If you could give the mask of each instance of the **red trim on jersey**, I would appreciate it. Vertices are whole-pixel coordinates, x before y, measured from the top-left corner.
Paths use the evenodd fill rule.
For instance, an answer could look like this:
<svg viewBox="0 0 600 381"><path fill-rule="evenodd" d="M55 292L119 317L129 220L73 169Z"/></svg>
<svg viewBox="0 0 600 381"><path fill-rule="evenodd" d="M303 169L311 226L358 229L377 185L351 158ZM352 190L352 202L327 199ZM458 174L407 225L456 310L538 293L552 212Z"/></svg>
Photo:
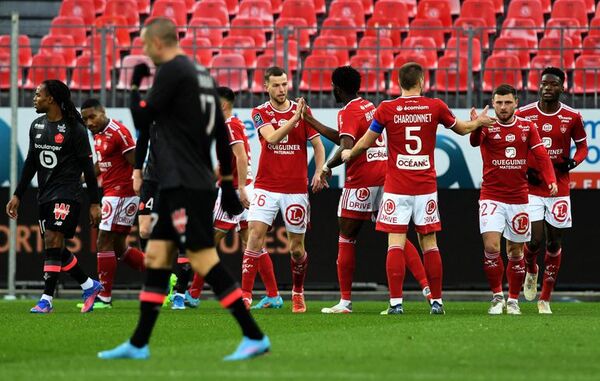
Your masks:
<svg viewBox="0 0 600 381"><path fill-rule="evenodd" d="M408 231L408 225L393 225L384 223L377 221L376 226L376 230L378 231L382 231L388 233L396 233L400 234L405 233Z"/></svg>

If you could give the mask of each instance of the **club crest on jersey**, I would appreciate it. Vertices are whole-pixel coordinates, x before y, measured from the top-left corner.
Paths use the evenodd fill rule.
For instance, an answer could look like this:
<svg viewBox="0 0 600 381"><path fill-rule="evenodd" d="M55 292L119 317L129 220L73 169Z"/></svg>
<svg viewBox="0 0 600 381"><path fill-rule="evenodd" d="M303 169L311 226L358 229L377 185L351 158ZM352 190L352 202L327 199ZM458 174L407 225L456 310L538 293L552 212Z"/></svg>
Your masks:
<svg viewBox="0 0 600 381"><path fill-rule="evenodd" d="M564 132L565 134L567 130L567 126L562 124L561 124L560 128L560 132L564 134Z"/></svg>
<svg viewBox="0 0 600 381"><path fill-rule="evenodd" d="M63 135L60 133L59 133L54 136L55 143L60 144L62 144L64 141L64 135Z"/></svg>
<svg viewBox="0 0 600 381"><path fill-rule="evenodd" d="M516 156L516 148L514 147L506 147L505 150L505 157L508 158L515 158Z"/></svg>
<svg viewBox="0 0 600 381"><path fill-rule="evenodd" d="M177 232L177 233L181 235L185 234L186 230L186 226L188 221L188 219L185 208L181 208L177 210L176 210L171 214L171 218L173 226Z"/></svg>
<svg viewBox="0 0 600 381"><path fill-rule="evenodd" d="M68 215L70 211L70 206L69 204L61 203L55 203L54 211L53 211L55 219L56 220L65 220Z"/></svg>
<svg viewBox="0 0 600 381"><path fill-rule="evenodd" d="M519 234L524 234L528 232L529 230L529 217L527 213L523 212L519 213L513 217L512 222L512 226L514 231Z"/></svg>
<svg viewBox="0 0 600 381"><path fill-rule="evenodd" d="M304 207L299 204L291 204L286 209L285 216L286 220L289 224L297 226L302 225L305 221L306 212Z"/></svg>
<svg viewBox="0 0 600 381"><path fill-rule="evenodd" d="M542 131L546 132L550 132L552 129L552 125L549 123L544 123L542 127Z"/></svg>
<svg viewBox="0 0 600 381"><path fill-rule="evenodd" d="M527 136L524 132L521 136L521 140L524 142L528 141L527 140Z"/></svg>
<svg viewBox="0 0 600 381"><path fill-rule="evenodd" d="M515 140L515 135L513 134L507 134L505 138L506 141L509 142L514 142Z"/></svg>

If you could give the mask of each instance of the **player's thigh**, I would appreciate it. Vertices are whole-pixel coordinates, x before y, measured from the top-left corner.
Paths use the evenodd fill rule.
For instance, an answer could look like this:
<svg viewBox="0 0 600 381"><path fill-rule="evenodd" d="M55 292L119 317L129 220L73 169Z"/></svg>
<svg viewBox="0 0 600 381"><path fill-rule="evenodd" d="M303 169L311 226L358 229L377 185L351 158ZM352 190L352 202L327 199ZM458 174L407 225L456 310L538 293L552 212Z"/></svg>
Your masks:
<svg viewBox="0 0 600 381"><path fill-rule="evenodd" d="M197 251L214 247L214 241L213 218L212 214L216 195L215 189L184 189L182 193L185 197L179 210L179 214L184 209L187 216L184 233L185 237L182 243L187 251ZM173 224L177 231L181 230L180 222L177 222L177 218L173 218Z"/></svg>
<svg viewBox="0 0 600 381"><path fill-rule="evenodd" d="M501 246L502 232L492 231L482 232L482 239L484 247L485 252L490 253L495 253L500 252Z"/></svg>
<svg viewBox="0 0 600 381"><path fill-rule="evenodd" d="M491 232L503 233L506 228L506 215L505 204L494 200L479 200L479 216L480 234Z"/></svg>
<svg viewBox="0 0 600 381"><path fill-rule="evenodd" d="M572 227L571 203L569 195L564 197L551 197L545 198L545 213L544 218L547 223L555 228L564 229Z"/></svg>
<svg viewBox="0 0 600 381"><path fill-rule="evenodd" d="M365 221L361 219L357 219L341 217L338 218L338 222L340 234L347 238L351 238L353 239L357 237L360 230L364 222Z"/></svg>
<svg viewBox="0 0 600 381"><path fill-rule="evenodd" d="M279 201L282 194L268 191L261 189L254 189L254 193L251 199L251 201L247 219L249 222L256 221L261 222L268 226L272 226L279 210Z"/></svg>
<svg viewBox="0 0 600 381"><path fill-rule="evenodd" d="M438 207L437 192L430 193L432 194L419 195L415 196L412 216L416 231L420 234L426 235L430 233L440 231L441 229L441 221Z"/></svg>
<svg viewBox="0 0 600 381"><path fill-rule="evenodd" d="M301 233L293 233L288 231L287 236L289 244L289 251L293 254L297 254L301 255L305 252L305 248L304 244L305 240L305 234Z"/></svg>
<svg viewBox="0 0 600 381"><path fill-rule="evenodd" d="M53 248L62 247L65 239L69 239L74 237L79 222L80 208L80 204L73 200L55 200L50 202L40 205L39 214L39 221L40 227L46 248Z"/></svg>
<svg viewBox="0 0 600 381"><path fill-rule="evenodd" d="M528 204L505 204L506 229L504 231L503 235L506 239L516 243L520 243L529 242L531 239L531 223L528 212Z"/></svg>
<svg viewBox="0 0 600 381"><path fill-rule="evenodd" d="M379 203L381 198L380 189L383 187L374 186L376 187L348 188L344 188L341 195L338 206L338 217L356 220L371 220L373 213L379 209Z"/></svg>
<svg viewBox="0 0 600 381"><path fill-rule="evenodd" d="M529 216L531 221L534 222L539 221L543 221L545 216L546 208L546 203L544 202L544 198L536 195L529 195Z"/></svg>
<svg viewBox="0 0 600 381"><path fill-rule="evenodd" d="M302 194L282 194L279 202L279 206L281 211L285 226L287 232L302 235L306 232L310 218L310 210L308 194L304 193Z"/></svg>
<svg viewBox="0 0 600 381"><path fill-rule="evenodd" d="M382 199L377 219L376 228L377 230L389 233L399 233L406 234L413 211L415 196L407 195L401 195L390 193L384 193Z"/></svg>
<svg viewBox="0 0 600 381"><path fill-rule="evenodd" d="M437 237L436 232L432 231L425 234L417 233L419 244L423 253L424 253L432 249L436 249L438 247L437 244Z"/></svg>

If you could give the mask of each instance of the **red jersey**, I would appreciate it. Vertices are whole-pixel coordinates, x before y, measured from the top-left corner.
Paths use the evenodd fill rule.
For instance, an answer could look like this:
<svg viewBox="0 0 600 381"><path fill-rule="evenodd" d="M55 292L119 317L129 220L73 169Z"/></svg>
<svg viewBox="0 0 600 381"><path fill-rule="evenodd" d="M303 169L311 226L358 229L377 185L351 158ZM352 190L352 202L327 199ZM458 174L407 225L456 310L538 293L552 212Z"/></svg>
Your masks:
<svg viewBox="0 0 600 381"><path fill-rule="evenodd" d="M538 106L538 102L534 102L521 108L515 112L517 115L533 122L537 125L538 132L544 145L553 163L560 163L564 161L564 157L570 157L570 149L572 140L578 145L578 149L574 159L579 163L584 160L588 150L581 152L578 143L585 143L586 137L583 120L581 114L577 111L561 103L558 111L552 114L546 114L542 112ZM557 179L558 191L556 197L568 196L570 192L569 184L570 180L569 173L562 172L555 169L555 175ZM545 183L538 185L529 185L529 194L545 197L551 197ZM529 163L532 168L537 166L531 163L531 157Z"/></svg>
<svg viewBox="0 0 600 381"><path fill-rule="evenodd" d="M260 134L260 128L270 124L276 130L286 124L293 116L297 107L297 103L290 100L290 106L287 110L281 111L274 109L269 101L252 110L252 118L255 126L258 131L261 144L261 151L258 169L254 187L272 192L292 194L307 193L308 179L307 150L307 140L320 136L309 124L301 119L285 138L276 144L268 143Z"/></svg>
<svg viewBox="0 0 600 381"><path fill-rule="evenodd" d="M387 153L386 143L384 134L383 133L369 149L363 154L346 164L346 173L345 188L360 188L365 187L380 186L384 184L386 171ZM338 126L340 137L344 135L351 137L356 142L364 135L369 128L376 109L374 105L369 101L359 97L351 101L343 108L338 112Z"/></svg>
<svg viewBox="0 0 600 381"><path fill-rule="evenodd" d="M472 146L480 145L483 164L483 181L480 196L480 200L493 200L509 204L528 204L528 184L526 176L528 157L530 152L534 154L537 160L545 163L543 175L550 182L555 182L551 164L548 157L534 123L519 117L514 117L513 123L505 125L497 122L489 128L482 127L472 133L470 138Z"/></svg>
<svg viewBox="0 0 600 381"><path fill-rule="evenodd" d="M385 192L404 195L421 195L436 192L437 188L434 155L437 128L440 123L447 128L452 128L456 123L456 118L445 103L438 99L421 96L409 96L381 102L374 115L374 121L370 129L381 133L384 127L387 132L388 153L387 170L384 188Z"/></svg>
<svg viewBox="0 0 600 381"><path fill-rule="evenodd" d="M134 196L132 176L133 166L126 159L124 155L127 152L135 148L135 143L128 129L120 123L114 120L110 119L108 124L104 130L94 135L97 163L100 169L103 183L104 196L108 196L129 197Z"/></svg>
<svg viewBox="0 0 600 381"><path fill-rule="evenodd" d="M243 144L244 149L248 158L248 164L246 186L252 183L251 161L250 152L250 146L245 131L245 125L239 118L232 116L225 121L228 129L229 135L230 146L237 144ZM237 188L239 184L238 177L238 173L236 157L232 154L232 168L233 184L234 188Z"/></svg>

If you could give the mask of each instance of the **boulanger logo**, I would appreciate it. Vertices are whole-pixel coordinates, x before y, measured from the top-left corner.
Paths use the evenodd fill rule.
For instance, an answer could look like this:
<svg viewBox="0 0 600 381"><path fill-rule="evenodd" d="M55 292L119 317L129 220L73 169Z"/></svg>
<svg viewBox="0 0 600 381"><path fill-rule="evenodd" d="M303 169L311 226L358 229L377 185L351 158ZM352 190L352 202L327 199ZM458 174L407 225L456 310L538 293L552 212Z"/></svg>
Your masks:
<svg viewBox="0 0 600 381"><path fill-rule="evenodd" d="M303 224L305 221L306 212L304 207L299 204L292 204L287 207L285 215L286 220L289 224L297 226Z"/></svg>

